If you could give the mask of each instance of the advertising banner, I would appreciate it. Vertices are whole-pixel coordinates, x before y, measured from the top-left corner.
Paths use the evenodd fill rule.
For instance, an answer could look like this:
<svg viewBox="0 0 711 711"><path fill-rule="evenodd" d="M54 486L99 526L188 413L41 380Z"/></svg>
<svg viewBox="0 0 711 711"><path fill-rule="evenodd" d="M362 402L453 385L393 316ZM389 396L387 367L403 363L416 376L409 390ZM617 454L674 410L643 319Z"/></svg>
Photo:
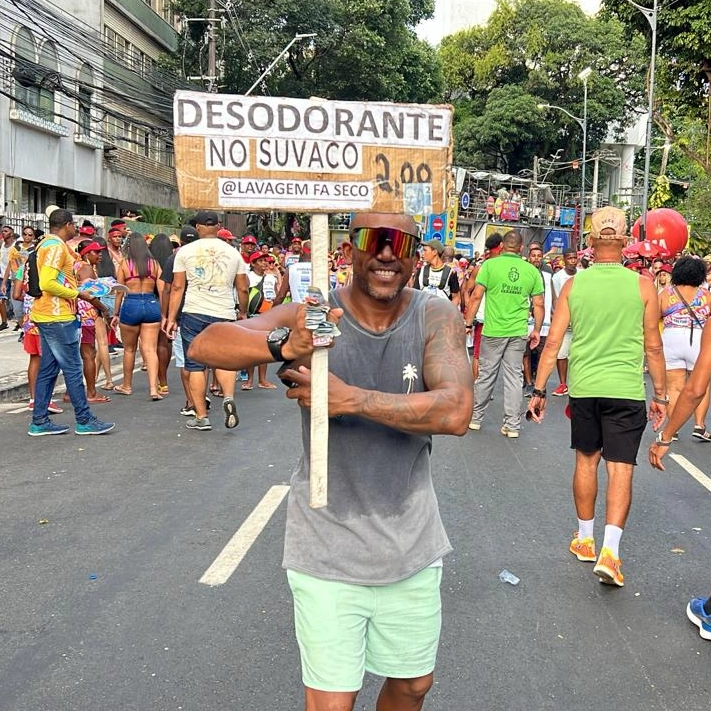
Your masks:
<svg viewBox="0 0 711 711"><path fill-rule="evenodd" d="M179 90L174 97L174 123L176 166L181 205L190 208L247 211L284 210L314 213L324 212L369 211L413 214L441 213L447 211L447 196L452 183L452 108L447 105L424 105L225 95Z"/></svg>

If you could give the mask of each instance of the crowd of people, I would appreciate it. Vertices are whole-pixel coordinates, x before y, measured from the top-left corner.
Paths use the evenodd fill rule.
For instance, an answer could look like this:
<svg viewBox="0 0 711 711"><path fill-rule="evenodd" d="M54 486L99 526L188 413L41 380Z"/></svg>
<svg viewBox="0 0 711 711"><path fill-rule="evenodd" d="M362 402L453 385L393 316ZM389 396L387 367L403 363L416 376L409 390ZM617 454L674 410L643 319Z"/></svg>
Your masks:
<svg viewBox="0 0 711 711"><path fill-rule="evenodd" d="M114 339L123 346L123 380L111 390L110 369L101 390L132 397L134 362L139 352L147 373L149 400L160 401L169 393L167 375L172 350L185 392L186 427L198 431L211 430L208 393L221 395L225 428L238 426L235 388L251 389L256 368L258 386L270 388L265 364L283 363L278 375L288 383L287 397L301 404L304 454L292 479L288 502L284 564L291 589L308 708L352 709L366 669L386 678L379 696L384 708L420 708L431 685L441 622L440 587L442 559L451 548L441 521L431 479L431 435L482 431L499 371L503 371L503 420L499 432L509 440L520 437L524 397L529 399L524 419L540 424L546 415L547 382L555 369L560 380L552 394L569 396L576 527L568 550L606 585L624 586L619 547L631 505L632 477L643 432L649 420L659 435L650 448L650 462L659 468L682 423L695 414L694 440L711 441L705 425L711 367L709 260L681 254L665 262L623 261L623 250L628 240L625 214L611 207L593 213L589 250L547 254L516 230L487 237L484 253L468 260L435 239L419 244L417 227L411 217L368 213L353 218L348 239L331 256L332 287L326 311L340 332L329 356L329 452L329 501L324 508L309 505L311 377L307 363L315 347L304 301L310 280L310 243L295 238L288 251L270 249L248 235L237 245L213 211L200 211L179 235L179 247L157 236L149 244L124 223L113 223L104 243L86 223L77 232L70 212L59 209L49 215L49 233L34 246L41 296L28 295L30 254L14 276L24 303L25 350L33 341L35 362L30 436L64 434L70 428L49 419L56 376L62 370L76 418L75 434L104 434L115 426L96 417L89 406L111 399L96 389L97 372ZM694 596L686 611L704 639L711 639L711 600ZM607 475L604 533L598 553L595 536L598 467L604 459ZM98 299L89 287L100 279L114 279L113 293ZM647 407L645 368L654 391Z"/></svg>
<svg viewBox="0 0 711 711"><path fill-rule="evenodd" d="M9 328L8 319L14 319L18 338L28 356L29 405L34 417L30 435L39 436L68 430L62 425L54 425L47 416L64 412L62 406L51 399L46 413L35 408L35 391L41 363L41 333L35 317L49 298L58 311L48 317L60 324L78 323L80 366L88 406L109 403L113 394L132 397L135 365L140 355L141 370L146 371L149 399L158 402L170 393L168 382L169 365L173 356L180 372L186 402L179 412L188 417L187 428L205 431L212 428L207 415L211 394L222 398L226 427L236 427L239 421L234 401L235 373L213 370L208 374L203 366L185 358L184 351L202 326L194 321L208 322L215 317L230 320L251 317L285 301L302 302L310 281L310 242L293 236L287 249L258 242L251 234L238 239L219 223L216 213L200 211L178 235L133 233L125 219L113 219L104 240L87 219L78 229L74 222L55 225L51 221L48 235L26 224L19 238L8 224L3 227L1 330ZM351 267L339 247L328 256L331 287L342 287L350 283ZM35 299L28 292L25 265L30 254L36 250L44 282L42 296ZM77 296L83 285L104 279L113 285L112 291L91 302ZM110 358L123 354L121 383L114 383ZM258 367L257 388L274 389L263 364ZM253 368L239 375L241 391L253 390ZM63 403L74 402L68 385ZM182 332L177 326L184 320Z"/></svg>

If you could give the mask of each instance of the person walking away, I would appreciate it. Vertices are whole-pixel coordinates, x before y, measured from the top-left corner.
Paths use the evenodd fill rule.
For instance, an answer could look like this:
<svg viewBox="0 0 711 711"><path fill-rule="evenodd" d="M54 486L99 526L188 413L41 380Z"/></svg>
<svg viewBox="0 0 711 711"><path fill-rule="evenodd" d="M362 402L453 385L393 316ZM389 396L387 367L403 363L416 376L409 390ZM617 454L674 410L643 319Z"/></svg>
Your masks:
<svg viewBox="0 0 711 711"><path fill-rule="evenodd" d="M175 357L175 366L179 369L181 382L186 399L185 406L179 411L182 416L195 417L195 410L189 385L189 375L185 367L184 352L179 325L185 298L185 291L183 291L182 299L177 311L176 320L177 325L172 343L172 351ZM170 296L173 280L173 268L177 249L168 259L161 274L160 280L162 284L160 301L162 317L161 330L165 332L169 313ZM179 239L181 247L195 241L199 238L196 228L190 225L186 225L182 229ZM206 407L208 411L212 402L205 395Z"/></svg>
<svg viewBox="0 0 711 711"><path fill-rule="evenodd" d="M569 384L571 427L571 448L575 450L575 469L573 477L573 494L578 523L569 551L581 561L594 563L593 572L604 583L621 587L624 583L619 552L619 543L630 511L633 473L642 434L649 418L656 430L664 420L668 403L661 337L658 329L659 311L656 291L653 281L621 266L622 250L627 240L625 212L616 208L604 207L594 212L591 218L590 244L595 250L595 263L566 282L557 303L549 335L539 365L533 396L529 402L527 417L536 422L542 422L546 406L546 384L553 370L566 329L572 327L569 366ZM606 518L602 548L597 556L594 534L595 505L598 488L598 466L604 457L607 471ZM647 415L643 369L645 354L654 393Z"/></svg>
<svg viewBox="0 0 711 711"><path fill-rule="evenodd" d="M479 379L475 382L474 403L469 429L480 431L485 411L488 406L499 371L503 366L504 378L504 418L500 433L508 438L519 438L523 392L522 362L527 342L533 350L538 345L544 315L543 283L539 270L522 259L523 238L517 230L511 230L504 235L501 256L484 261L476 279L476 286L467 308L466 327L472 328L471 318L477 311L482 298L486 293L486 304L481 346ZM529 335L528 318L531 307L534 315L533 328Z"/></svg>
<svg viewBox="0 0 711 711"><path fill-rule="evenodd" d="M460 313L445 299L431 298L406 286L412 272L417 245L418 226L410 216L371 213L355 215L350 226L350 244L343 246L345 255L353 260L353 284L330 292L331 316L341 331L329 353L329 462L328 505L322 508L309 507L309 431L311 384L308 362L313 349L312 332L305 327L306 305L293 303L274 308L247 321L210 326L194 340L189 356L215 367L245 368L264 362L291 361L283 376L296 385L287 390L287 397L301 406L304 453L290 484L283 565L294 597L295 625L302 661L307 710L352 711L366 670L385 677L376 706L380 709L420 710L431 687L441 623L440 583L443 557L451 548L441 521L431 475L431 438L433 434L464 435L471 410L472 381L465 350L465 334Z"/></svg>
<svg viewBox="0 0 711 711"><path fill-rule="evenodd" d="M141 351L147 370L150 399L155 402L163 399L158 389L158 367L157 344L161 321L161 313L159 303L159 296L161 268L150 252L143 236L138 233L132 233L127 240L125 249L127 257L121 262L117 275L117 281L128 288L127 293L119 292L116 296L116 308L118 312L112 319L112 327L120 326L121 338L124 347L123 356L123 383L114 387L114 391L120 394L130 396L133 392L132 383L136 352L140 339Z"/></svg>
<svg viewBox="0 0 711 711"><path fill-rule="evenodd" d="M68 426L54 423L49 417L48 409L59 372L63 373L64 379L76 419L75 435L102 435L114 429L115 424L98 420L91 411L87 400L82 377L82 363L79 350L79 332L76 309L76 298L80 297L98 309L99 300L77 289L74 266L77 256L64 244L76 234L72 213L63 209L56 209L49 216L49 234L44 237L36 248L39 283L42 293L33 302L30 317L39 330L41 346L41 360L35 388L35 401L31 423L28 430L29 436L59 435L70 431Z"/></svg>
<svg viewBox="0 0 711 711"><path fill-rule="evenodd" d="M206 431L211 429L205 402L207 380L205 364L189 356L189 348L194 338L212 323L245 319L248 312L248 286L247 267L240 253L215 235L219 227L218 215L212 211L201 211L194 217L199 239L180 248L175 259L166 334L174 339L177 329L177 314L185 291L185 299L180 326L191 395L196 414L185 423L188 429ZM234 368L216 370L216 377L223 393L224 424L228 428L235 428L239 422L234 397L236 375ZM235 315L235 291L238 299L239 313Z"/></svg>

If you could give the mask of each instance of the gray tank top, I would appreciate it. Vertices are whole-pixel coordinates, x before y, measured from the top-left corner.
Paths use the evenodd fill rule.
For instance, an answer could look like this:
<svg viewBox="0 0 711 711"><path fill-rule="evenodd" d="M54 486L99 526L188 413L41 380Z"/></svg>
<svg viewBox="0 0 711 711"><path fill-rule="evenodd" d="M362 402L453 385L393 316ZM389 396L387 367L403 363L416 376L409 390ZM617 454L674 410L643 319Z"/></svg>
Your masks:
<svg viewBox="0 0 711 711"><path fill-rule="evenodd" d="M283 566L321 578L365 585L387 584L407 578L441 558L451 547L440 518L430 467L431 436L407 434L357 416L341 416L329 419L328 486L328 506L320 509L309 508L309 451L310 413L304 409L302 413L302 434L304 453L292 478L288 504ZM360 326L346 310L339 324L340 334L329 354L329 370L345 382L365 389L401 394L424 391L422 369L425 344L425 307L429 295L411 289L411 302L400 319L385 332L375 334ZM330 293L331 305L343 308L337 290Z"/></svg>

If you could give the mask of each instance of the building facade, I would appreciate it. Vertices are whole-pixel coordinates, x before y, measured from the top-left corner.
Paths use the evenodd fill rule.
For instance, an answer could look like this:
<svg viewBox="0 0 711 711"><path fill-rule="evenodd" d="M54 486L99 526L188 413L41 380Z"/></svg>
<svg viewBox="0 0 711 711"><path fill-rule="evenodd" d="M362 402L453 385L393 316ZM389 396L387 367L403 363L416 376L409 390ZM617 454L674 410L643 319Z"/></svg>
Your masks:
<svg viewBox="0 0 711 711"><path fill-rule="evenodd" d="M142 205L178 207L178 199L172 148L172 97L178 82L158 68L159 57L177 50L177 35L170 21L168 0L62 0L61 5L41 0L20 0L0 4L0 215L42 213L48 205L55 204L81 214L117 215L127 210L138 211Z"/></svg>

